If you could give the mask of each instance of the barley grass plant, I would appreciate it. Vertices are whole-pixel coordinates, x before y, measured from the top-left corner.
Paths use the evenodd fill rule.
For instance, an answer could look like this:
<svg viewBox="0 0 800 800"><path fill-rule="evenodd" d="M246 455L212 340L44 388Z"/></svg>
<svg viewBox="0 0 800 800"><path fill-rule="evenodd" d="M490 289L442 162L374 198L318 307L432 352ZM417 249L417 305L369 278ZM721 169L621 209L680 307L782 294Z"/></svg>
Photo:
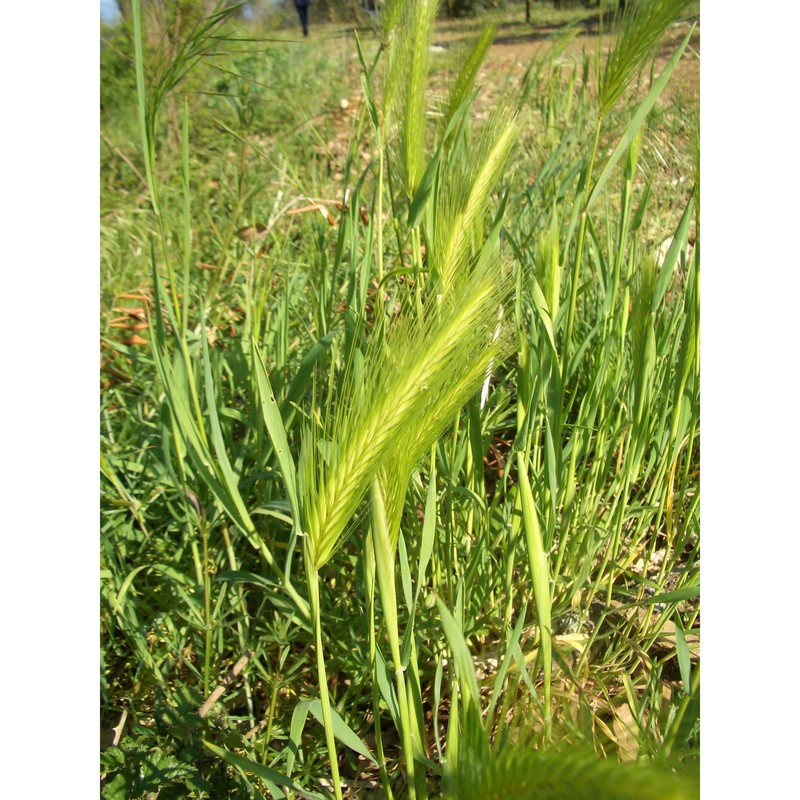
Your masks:
<svg viewBox="0 0 800 800"><path fill-rule="evenodd" d="M484 217L491 190L509 154L514 135L513 123L504 126L499 146L485 146L494 139L497 123L483 136L474 175L463 175L462 164L435 160L425 163L427 78L429 46L419 47L419 42L430 42L435 2L407 3L395 29L384 30L389 56L383 80L384 103L375 127L379 156L378 195L383 194L384 144L405 188L411 216L427 201L452 211L433 215L455 233L441 244L427 237L430 275L426 281L423 275L419 225L411 228L416 293L386 331L348 363L335 411L327 417L320 433L313 425L303 439L301 481L308 554L306 565L315 574L330 559L364 495L369 491L376 572L394 669L410 796L426 795L424 779L415 778L414 752L421 753L421 730L412 745L412 716L421 716L421 708L410 708L396 607L395 556L404 501L411 470L484 379L488 368L510 354L510 336L497 330L497 314L513 289L510 266L501 262L497 229L485 243L475 227ZM456 185L466 190L458 204L443 190L430 200L434 176L444 186ZM320 661L320 681L327 679Z"/></svg>

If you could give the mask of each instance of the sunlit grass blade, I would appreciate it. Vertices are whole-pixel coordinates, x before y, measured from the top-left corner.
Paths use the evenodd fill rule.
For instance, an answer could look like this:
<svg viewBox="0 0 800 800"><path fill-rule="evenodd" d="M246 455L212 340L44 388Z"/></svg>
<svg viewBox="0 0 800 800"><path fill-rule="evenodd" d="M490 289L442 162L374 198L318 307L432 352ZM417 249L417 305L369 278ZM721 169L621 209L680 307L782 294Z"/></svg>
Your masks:
<svg viewBox="0 0 800 800"><path fill-rule="evenodd" d="M290 452L289 445L279 407L273 391L260 353L255 342L252 341L254 364L263 418L273 444L284 481L295 525L299 527L301 518L298 493L298 482L296 468Z"/></svg>
<svg viewBox="0 0 800 800"><path fill-rule="evenodd" d="M549 566L537 510L528 476L528 468L523 452L517 452L517 468L525 534L536 609L536 614L542 651L544 678L544 697L546 738L550 740L552 723L551 716L552 643L551 594Z"/></svg>

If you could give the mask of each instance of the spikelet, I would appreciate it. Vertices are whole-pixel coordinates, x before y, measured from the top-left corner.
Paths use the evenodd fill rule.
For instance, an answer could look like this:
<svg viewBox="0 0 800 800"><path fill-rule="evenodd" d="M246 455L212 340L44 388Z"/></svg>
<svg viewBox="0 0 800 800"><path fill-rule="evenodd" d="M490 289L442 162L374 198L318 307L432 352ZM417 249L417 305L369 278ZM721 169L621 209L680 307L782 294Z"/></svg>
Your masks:
<svg viewBox="0 0 800 800"><path fill-rule="evenodd" d="M315 568L320 568L336 550L346 526L373 480L382 470L398 475L402 485L387 498L390 518L397 518L408 472L441 433L467 398L479 388L490 362L503 360L514 347L508 335L497 336L497 307L508 298L514 282L510 270L498 270L497 259L485 259L477 271L463 276L439 302L429 301L397 322L382 343L370 347L365 355L361 380L349 379L329 425L330 440L307 434L300 468L305 514L305 527Z"/></svg>
<svg viewBox="0 0 800 800"><path fill-rule="evenodd" d="M456 112L467 99L472 91L478 70L483 60L496 35L496 26L488 25L476 39L471 48L466 54L457 75L451 84L447 99L442 108L442 112L437 125L440 135L444 133Z"/></svg>
<svg viewBox="0 0 800 800"><path fill-rule="evenodd" d="M626 13L623 28L597 77L599 110L602 117L607 115L628 87L646 58L665 30L676 21L689 4L690 0L639 0ZM602 60L596 62L599 69Z"/></svg>
<svg viewBox="0 0 800 800"><path fill-rule="evenodd" d="M444 292L448 291L458 273L470 263L483 243L483 224L493 189L505 171L518 135L517 122L503 109L499 109L485 124L469 157L453 167L441 189L437 203L436 226L430 258L431 273L440 283Z"/></svg>
<svg viewBox="0 0 800 800"><path fill-rule="evenodd" d="M411 198L422 179L426 163L427 90L431 46L438 2L434 0L408 0L399 8L400 0L395 0L390 9L390 20L384 33L388 42L384 75L382 107L385 121L390 133L406 193Z"/></svg>

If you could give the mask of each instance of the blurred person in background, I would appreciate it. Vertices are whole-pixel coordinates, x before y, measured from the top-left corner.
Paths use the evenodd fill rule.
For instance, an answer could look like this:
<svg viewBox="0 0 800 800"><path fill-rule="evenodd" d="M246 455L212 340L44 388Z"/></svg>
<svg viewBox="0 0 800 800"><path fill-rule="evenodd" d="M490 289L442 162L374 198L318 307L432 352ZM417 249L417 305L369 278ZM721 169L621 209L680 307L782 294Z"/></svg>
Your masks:
<svg viewBox="0 0 800 800"><path fill-rule="evenodd" d="M302 27L304 36L308 36L309 31L308 28L308 11L311 4L311 0L294 0L294 3L297 10Z"/></svg>

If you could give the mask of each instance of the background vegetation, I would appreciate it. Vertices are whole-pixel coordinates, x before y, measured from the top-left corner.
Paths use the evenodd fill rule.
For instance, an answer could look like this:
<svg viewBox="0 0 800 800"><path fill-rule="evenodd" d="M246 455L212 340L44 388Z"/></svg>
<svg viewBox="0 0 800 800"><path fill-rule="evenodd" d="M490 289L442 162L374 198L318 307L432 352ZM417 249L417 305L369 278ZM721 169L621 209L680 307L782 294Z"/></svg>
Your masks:
<svg viewBox="0 0 800 800"><path fill-rule="evenodd" d="M505 797L550 792L665 797L695 797L699 731L699 204L696 75L699 37L693 4L645 0L621 20L603 9L535 4L527 27L523 7L433 27L430 4L388 4L380 23L313 29L310 43L236 19L236 8L132 4L130 25L103 31L101 98L102 393L101 398L101 706L107 746L101 757L104 797L383 795ZM503 46L529 44L510 62Z"/></svg>

